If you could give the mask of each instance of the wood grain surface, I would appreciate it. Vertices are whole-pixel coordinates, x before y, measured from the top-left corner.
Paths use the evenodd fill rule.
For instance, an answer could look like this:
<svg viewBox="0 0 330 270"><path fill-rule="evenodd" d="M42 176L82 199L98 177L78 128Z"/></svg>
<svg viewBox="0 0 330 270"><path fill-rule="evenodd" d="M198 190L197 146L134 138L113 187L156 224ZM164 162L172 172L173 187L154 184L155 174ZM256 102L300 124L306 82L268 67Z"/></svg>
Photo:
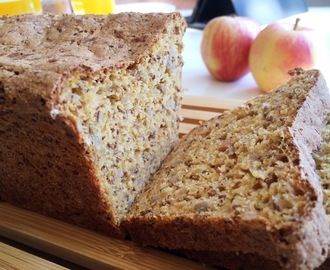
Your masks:
<svg viewBox="0 0 330 270"><path fill-rule="evenodd" d="M47 270L63 270L68 268L62 266L44 259L32 254L2 242L0 242L0 269L31 270L39 269L40 270L44 269Z"/></svg>
<svg viewBox="0 0 330 270"><path fill-rule="evenodd" d="M243 100L225 99L209 97L193 96L187 95L183 97L181 115L184 118L180 124L179 131L181 137L203 121L207 120L218 115L226 110L233 108L240 105L244 102Z"/></svg>

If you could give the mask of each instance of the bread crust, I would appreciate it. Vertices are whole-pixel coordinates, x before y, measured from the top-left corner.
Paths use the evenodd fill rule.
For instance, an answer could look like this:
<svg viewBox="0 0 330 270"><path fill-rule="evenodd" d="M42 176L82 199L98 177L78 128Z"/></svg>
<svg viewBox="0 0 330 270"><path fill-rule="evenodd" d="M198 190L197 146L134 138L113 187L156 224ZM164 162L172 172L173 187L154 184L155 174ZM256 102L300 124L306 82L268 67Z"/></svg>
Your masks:
<svg viewBox="0 0 330 270"><path fill-rule="evenodd" d="M0 166L0 199L3 201L59 219L99 231L108 234L120 237L125 236L119 228L113 214L106 202L100 181L96 176L92 163L84 146L79 143L79 137L75 130L66 124L64 119L59 117L54 120L46 114L42 115L29 106L17 107L10 106L10 113L1 112L1 138L2 144L6 143L6 147L0 147L2 159L6 166ZM25 168L33 166L37 174L32 174ZM16 138L24 138L24 144L18 144ZM41 136L42 143L34 138ZM47 133L42 132L47 129Z"/></svg>

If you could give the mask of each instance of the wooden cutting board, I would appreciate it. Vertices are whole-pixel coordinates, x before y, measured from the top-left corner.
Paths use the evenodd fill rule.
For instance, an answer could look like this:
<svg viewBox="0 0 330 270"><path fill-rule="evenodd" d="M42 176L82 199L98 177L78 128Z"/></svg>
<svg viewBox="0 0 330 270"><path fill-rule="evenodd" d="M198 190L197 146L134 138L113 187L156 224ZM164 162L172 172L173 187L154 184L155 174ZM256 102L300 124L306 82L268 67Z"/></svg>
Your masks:
<svg viewBox="0 0 330 270"><path fill-rule="evenodd" d="M207 120L219 114L224 111L235 107L240 105L244 102L243 100L225 99L209 97L191 96L184 96L182 103L181 116L182 114L183 119L180 125L179 131L181 136L189 132L193 128L197 125L199 125L201 121Z"/></svg>
<svg viewBox="0 0 330 270"><path fill-rule="evenodd" d="M130 241L115 239L56 220L29 211L23 210L5 203L0 203L0 236L11 240L42 252L34 252L21 250L0 241L0 269L3 265L5 269L67 269L56 262L56 258L70 262L87 268L100 270L105 269L132 269L136 270L141 269L208 269L203 265L169 253L155 249L140 247ZM241 104L244 101L204 97L188 96L184 96L182 109L181 113L184 119L180 125L180 136L184 135L201 122L219 114L225 110ZM42 254L49 254L56 257L52 262Z"/></svg>

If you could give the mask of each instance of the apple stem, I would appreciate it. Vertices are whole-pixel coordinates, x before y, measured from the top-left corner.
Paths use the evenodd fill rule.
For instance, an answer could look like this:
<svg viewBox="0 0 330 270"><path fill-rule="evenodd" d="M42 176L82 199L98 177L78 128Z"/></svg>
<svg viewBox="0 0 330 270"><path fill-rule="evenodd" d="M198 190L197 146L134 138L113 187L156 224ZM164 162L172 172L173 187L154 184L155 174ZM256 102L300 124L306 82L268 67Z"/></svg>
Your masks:
<svg viewBox="0 0 330 270"><path fill-rule="evenodd" d="M296 20L293 30L297 30L298 24L300 20L300 18L296 18Z"/></svg>

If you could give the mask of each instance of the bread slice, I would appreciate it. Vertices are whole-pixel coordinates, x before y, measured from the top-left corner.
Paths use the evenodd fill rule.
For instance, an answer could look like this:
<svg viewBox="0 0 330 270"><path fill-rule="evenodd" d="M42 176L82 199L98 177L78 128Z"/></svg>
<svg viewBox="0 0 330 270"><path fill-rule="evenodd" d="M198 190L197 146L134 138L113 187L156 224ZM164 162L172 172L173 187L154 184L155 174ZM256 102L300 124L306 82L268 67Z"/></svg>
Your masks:
<svg viewBox="0 0 330 270"><path fill-rule="evenodd" d="M320 147L322 124L330 107L329 91L322 75L316 70L305 71L297 69L291 72L293 78L287 83L272 92L258 97L241 106L212 119L196 128L183 138L168 157L145 190L137 198L131 209L127 219L122 222L133 240L141 244L172 249L184 249L202 251L254 253L276 262L282 267L290 269L311 269L320 265L326 257L329 241L329 227L322 201L322 192L311 151Z"/></svg>
<svg viewBox="0 0 330 270"><path fill-rule="evenodd" d="M183 48L182 37L186 28L186 22L179 13L157 14L124 13L105 16L86 15L82 16L66 15L24 15L0 18L0 200L112 235L124 236L119 225L134 199L177 142L179 110L182 93L181 72L183 63L181 52Z"/></svg>
<svg viewBox="0 0 330 270"><path fill-rule="evenodd" d="M280 265L276 261L268 260L264 257L258 255L258 254L235 252L198 251L194 250L182 250L178 251L182 255L206 264L216 267L224 267L230 269L247 269L255 270L260 269L275 270L280 269ZM316 163L316 171L319 176L323 191L323 202L329 222L330 220L330 114L328 114L325 120L325 125L322 131L322 140L321 147L312 153ZM328 258L318 269L330 269L329 252L328 250Z"/></svg>

